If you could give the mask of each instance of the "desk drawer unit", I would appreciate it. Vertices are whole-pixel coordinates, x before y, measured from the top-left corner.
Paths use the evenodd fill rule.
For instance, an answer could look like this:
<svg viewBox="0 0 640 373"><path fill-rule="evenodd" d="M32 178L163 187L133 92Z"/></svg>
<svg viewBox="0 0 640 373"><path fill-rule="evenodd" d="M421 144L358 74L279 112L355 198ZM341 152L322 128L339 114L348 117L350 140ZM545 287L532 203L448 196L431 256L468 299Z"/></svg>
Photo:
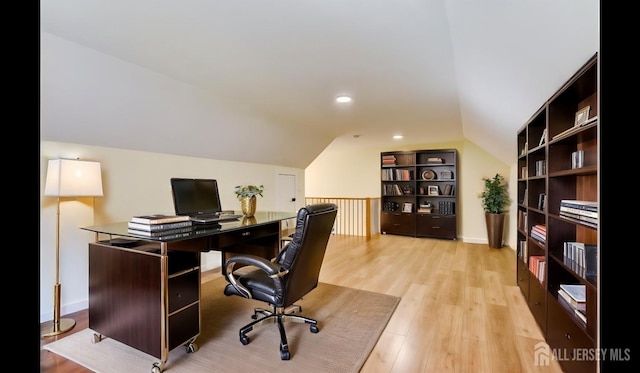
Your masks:
<svg viewBox="0 0 640 373"><path fill-rule="evenodd" d="M110 245L102 242L89 244L89 328L102 335L119 341L155 357L165 360L167 351L163 351L162 340L169 341L168 349L172 349L197 337L200 330L200 252L179 252L169 251L163 256L157 248L159 245L142 241L145 245L124 248ZM168 332L168 336L163 336L163 332Z"/></svg>

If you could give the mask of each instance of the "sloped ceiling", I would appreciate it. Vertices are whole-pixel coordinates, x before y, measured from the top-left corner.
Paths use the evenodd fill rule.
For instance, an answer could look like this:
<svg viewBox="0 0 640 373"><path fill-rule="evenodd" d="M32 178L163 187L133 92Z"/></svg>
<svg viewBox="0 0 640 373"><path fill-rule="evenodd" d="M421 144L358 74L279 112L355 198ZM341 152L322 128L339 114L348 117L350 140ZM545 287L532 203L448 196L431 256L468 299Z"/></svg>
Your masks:
<svg viewBox="0 0 640 373"><path fill-rule="evenodd" d="M42 140L84 143L101 146L305 168L326 146L339 147L413 148L431 143L469 139L509 165L515 160L515 133L549 96L599 49L599 2L592 0L540 0L534 1L480 0L236 0L41 0L41 31L44 39L52 37L110 56L210 93L211 103L252 121L197 123L187 120L136 121L128 124L126 140L121 136L98 135L99 126L79 122L68 110L56 109L55 95L42 97L41 136ZM338 94L351 94L354 102L341 106L333 101ZM196 125L200 140L183 135L194 130L189 127ZM404 134L404 139L394 144L392 134Z"/></svg>

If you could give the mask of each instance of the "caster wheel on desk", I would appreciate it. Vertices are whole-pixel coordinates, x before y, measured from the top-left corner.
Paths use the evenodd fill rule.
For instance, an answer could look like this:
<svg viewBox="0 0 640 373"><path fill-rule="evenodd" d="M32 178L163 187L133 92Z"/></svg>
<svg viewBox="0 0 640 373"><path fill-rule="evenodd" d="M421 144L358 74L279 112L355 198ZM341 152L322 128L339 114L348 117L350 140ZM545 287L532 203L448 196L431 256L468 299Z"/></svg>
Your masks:
<svg viewBox="0 0 640 373"><path fill-rule="evenodd" d="M310 331L313 333L318 333L319 331L319 329L316 324L311 324L310 327Z"/></svg>
<svg viewBox="0 0 640 373"><path fill-rule="evenodd" d="M199 350L197 344L193 343L190 343L185 346L186 348L187 353L193 353Z"/></svg>

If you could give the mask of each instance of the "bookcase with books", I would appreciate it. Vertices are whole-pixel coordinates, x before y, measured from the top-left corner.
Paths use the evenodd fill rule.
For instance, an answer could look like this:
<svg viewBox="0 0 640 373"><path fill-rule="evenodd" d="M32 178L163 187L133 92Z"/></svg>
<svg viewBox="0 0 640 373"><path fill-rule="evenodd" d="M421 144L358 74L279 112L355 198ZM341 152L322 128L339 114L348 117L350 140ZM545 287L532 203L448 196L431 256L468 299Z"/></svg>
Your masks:
<svg viewBox="0 0 640 373"><path fill-rule="evenodd" d="M429 150L386 152L381 153L381 233L398 234L419 237L425 237L451 239L457 239L457 217L456 212L457 196L457 149L433 149Z"/></svg>
<svg viewBox="0 0 640 373"><path fill-rule="evenodd" d="M599 239L598 228L599 184L598 57L597 52L533 115L517 133L518 197L517 257L516 272L517 283L550 347L568 352L567 358L559 361L564 372L596 372L598 362L594 359L580 359L571 355L582 349L599 349L597 327L600 321L598 301L599 285L598 277Z"/></svg>

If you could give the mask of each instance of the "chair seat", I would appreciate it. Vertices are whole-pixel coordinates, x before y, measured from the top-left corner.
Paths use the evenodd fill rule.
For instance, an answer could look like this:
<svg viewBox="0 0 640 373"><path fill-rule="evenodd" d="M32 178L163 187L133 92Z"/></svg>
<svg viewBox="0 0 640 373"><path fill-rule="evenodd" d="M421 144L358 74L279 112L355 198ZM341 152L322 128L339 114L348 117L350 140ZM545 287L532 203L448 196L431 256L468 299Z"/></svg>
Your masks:
<svg viewBox="0 0 640 373"><path fill-rule="evenodd" d="M237 281L251 291L252 299L256 299L270 304L277 307L282 307L282 298L278 299L276 295L276 291L273 285L274 279L270 278L266 273L260 270L253 270L243 274ZM224 290L224 294L228 296L230 295L245 296L241 293L231 284L227 284Z"/></svg>

